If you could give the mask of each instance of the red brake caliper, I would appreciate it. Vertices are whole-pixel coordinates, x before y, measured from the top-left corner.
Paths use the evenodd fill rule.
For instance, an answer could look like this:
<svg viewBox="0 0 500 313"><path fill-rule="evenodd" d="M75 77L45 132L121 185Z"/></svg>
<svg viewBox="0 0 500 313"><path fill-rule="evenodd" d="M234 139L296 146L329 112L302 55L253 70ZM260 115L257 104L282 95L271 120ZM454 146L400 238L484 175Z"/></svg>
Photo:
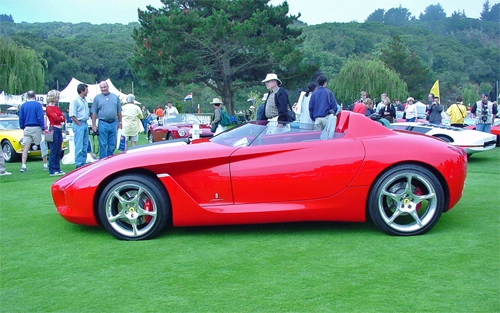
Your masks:
<svg viewBox="0 0 500 313"><path fill-rule="evenodd" d="M153 206L152 202L150 198L149 198L145 201L144 206L144 210L149 212L153 211ZM148 223L151 221L152 217L148 215L146 215L145 218L145 222Z"/></svg>

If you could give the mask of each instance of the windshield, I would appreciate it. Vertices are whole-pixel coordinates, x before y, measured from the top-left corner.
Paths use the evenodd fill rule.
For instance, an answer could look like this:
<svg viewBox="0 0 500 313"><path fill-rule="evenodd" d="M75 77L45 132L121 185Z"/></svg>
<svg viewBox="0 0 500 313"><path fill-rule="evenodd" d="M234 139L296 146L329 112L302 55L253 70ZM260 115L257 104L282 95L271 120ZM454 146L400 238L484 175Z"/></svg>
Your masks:
<svg viewBox="0 0 500 313"><path fill-rule="evenodd" d="M209 141L227 146L240 147L249 146L282 144L298 142L317 141L315 140L330 139L334 137L344 136L344 135L332 132L300 128L299 123L295 122L290 124L280 125L270 124L266 125L254 121L233 128L214 137Z"/></svg>
<svg viewBox="0 0 500 313"><path fill-rule="evenodd" d="M1 119L0 122L0 130L9 130L18 129L20 128L18 119Z"/></svg>
<svg viewBox="0 0 500 313"><path fill-rule="evenodd" d="M197 124L201 124L200 120L196 115L192 114L179 114L175 115L172 115L167 118L164 119L164 124L173 123L180 123Z"/></svg>

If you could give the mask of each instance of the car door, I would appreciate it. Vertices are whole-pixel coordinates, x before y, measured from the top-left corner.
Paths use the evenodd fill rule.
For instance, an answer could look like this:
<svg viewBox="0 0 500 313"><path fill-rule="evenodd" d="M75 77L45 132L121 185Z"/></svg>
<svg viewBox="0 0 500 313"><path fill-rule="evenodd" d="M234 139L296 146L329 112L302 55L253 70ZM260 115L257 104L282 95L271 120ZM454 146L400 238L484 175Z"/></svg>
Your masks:
<svg viewBox="0 0 500 313"><path fill-rule="evenodd" d="M244 147L237 150L230 156L230 169L233 194L235 204L298 201L313 200L332 196L343 190L351 182L358 171L365 155L365 151L361 142L347 136L338 139L297 142L268 145L261 145Z"/></svg>

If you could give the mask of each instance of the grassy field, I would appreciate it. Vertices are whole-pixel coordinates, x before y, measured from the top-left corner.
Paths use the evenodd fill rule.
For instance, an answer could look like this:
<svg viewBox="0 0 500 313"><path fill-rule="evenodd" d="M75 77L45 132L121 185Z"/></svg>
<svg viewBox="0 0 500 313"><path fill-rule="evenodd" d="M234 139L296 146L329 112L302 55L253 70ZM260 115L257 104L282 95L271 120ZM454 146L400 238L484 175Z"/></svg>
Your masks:
<svg viewBox="0 0 500 313"><path fill-rule="evenodd" d="M474 155L470 160L465 192L462 199L454 209L443 215L437 225L426 235L415 237L391 237L377 230L373 224L329 223L306 223L215 227L179 228L170 230L154 240L138 242L120 242L100 228L84 227L68 223L57 215L49 192L51 183L56 179L43 170L41 160L30 160L28 173L19 173L20 163L6 165L13 175L0 178L1 211L0 220L0 312L15 312L500 312L500 147L491 151ZM61 167L65 172L74 169L72 165Z"/></svg>

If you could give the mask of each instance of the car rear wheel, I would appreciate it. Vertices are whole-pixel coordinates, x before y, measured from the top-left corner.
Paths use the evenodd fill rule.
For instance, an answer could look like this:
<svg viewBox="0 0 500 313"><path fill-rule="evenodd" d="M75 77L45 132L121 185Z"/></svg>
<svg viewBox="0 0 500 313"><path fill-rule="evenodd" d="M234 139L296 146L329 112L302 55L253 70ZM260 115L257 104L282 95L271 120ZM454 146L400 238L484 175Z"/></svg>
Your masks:
<svg viewBox="0 0 500 313"><path fill-rule="evenodd" d="M165 228L170 215L170 208L166 193L161 183L155 179L148 176L135 174L133 175L125 175L117 178L107 185L100 197L98 211L101 223L110 234L119 239L124 240L142 240L154 238Z"/></svg>
<svg viewBox="0 0 500 313"><path fill-rule="evenodd" d="M149 132L148 135L148 141L149 143L153 143L154 142L153 137L153 136L152 132Z"/></svg>
<svg viewBox="0 0 500 313"><path fill-rule="evenodd" d="M167 140L173 140L173 136L171 132L169 132L167 138Z"/></svg>
<svg viewBox="0 0 500 313"><path fill-rule="evenodd" d="M2 143L2 151L4 158L5 162L9 162L8 163L17 161L19 158L19 156L14 149L9 141L6 141Z"/></svg>
<svg viewBox="0 0 500 313"><path fill-rule="evenodd" d="M451 137L443 135L435 135L434 137L438 138L448 143L452 143L453 141L453 139Z"/></svg>
<svg viewBox="0 0 500 313"><path fill-rule="evenodd" d="M372 189L369 196L369 203L368 207L371 218L377 227L388 234L393 235L408 236L424 234L432 228L438 221L443 211L445 202L443 190L439 181L430 171L422 167L415 165L403 165L394 168L385 173L377 180Z"/></svg>

